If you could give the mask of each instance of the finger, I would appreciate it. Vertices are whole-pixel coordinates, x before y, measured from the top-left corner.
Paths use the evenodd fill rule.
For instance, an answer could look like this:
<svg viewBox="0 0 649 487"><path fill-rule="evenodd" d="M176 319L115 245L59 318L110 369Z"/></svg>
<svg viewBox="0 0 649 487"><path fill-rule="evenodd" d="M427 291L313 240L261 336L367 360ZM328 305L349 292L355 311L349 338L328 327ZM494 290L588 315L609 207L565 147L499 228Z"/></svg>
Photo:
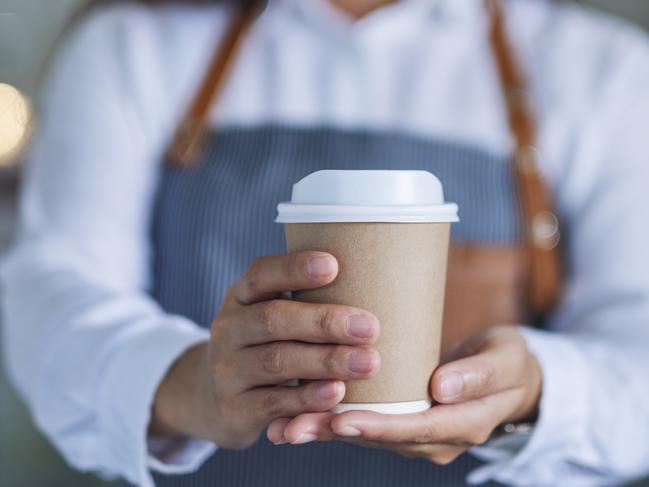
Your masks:
<svg viewBox="0 0 649 487"><path fill-rule="evenodd" d="M322 413L308 413L299 415L287 422L282 420L276 421L276 429L283 425L284 429L280 435L288 442L295 444L299 444L315 440L324 441L339 439L360 446L368 448L389 448L404 445L407 443L396 443L394 444L385 442L371 441L356 437L350 437L338 436L332 428L331 423L338 413L328 412ZM408 443L414 446L415 443Z"/></svg>
<svg viewBox="0 0 649 487"><path fill-rule="evenodd" d="M365 379L374 375L380 369L380 356L375 350L341 345L314 345L295 342L276 342L243 349L237 354L237 366L240 370L239 379L243 388L251 388L263 385L277 384L292 379L337 379L341 380L356 379Z"/></svg>
<svg viewBox="0 0 649 487"><path fill-rule="evenodd" d="M236 316L237 323L232 325L231 332L238 346L245 346L280 341L294 340L312 343L334 343L354 345L369 345L377 340L379 333L379 324L377 318L369 312L346 306L301 303L287 300L272 300L243 308Z"/></svg>
<svg viewBox="0 0 649 487"><path fill-rule="evenodd" d="M338 271L338 265L336 259L328 253L307 251L288 254L263 257L254 261L244 274L232 287L229 292L229 296L239 303L245 305L277 297L283 292L322 287L335 279Z"/></svg>
<svg viewBox="0 0 649 487"><path fill-rule="evenodd" d="M317 381L295 387L287 387L275 386L258 388L245 393L244 407L248 415L259 427L265 427L278 418L293 417L306 412L321 411L326 411L332 408L342 400L345 392L344 382L339 381Z"/></svg>
<svg viewBox="0 0 649 487"><path fill-rule="evenodd" d="M395 443L412 442L425 443L434 438L438 441L444 441L449 439L450 426L442 424L440 414L430 414L429 410L419 413L397 415L381 414L368 411L352 411L341 414L332 420L331 427L335 435L367 441L377 441L383 443Z"/></svg>
<svg viewBox="0 0 649 487"><path fill-rule="evenodd" d="M409 414L383 414L367 411L350 411L339 415L331 421L331 427L334 433L339 436L368 441L377 441L383 443L398 443L411 442L415 443L448 442L453 440L465 430L458 417L440 409L449 406L433 407L425 412Z"/></svg>
<svg viewBox="0 0 649 487"><path fill-rule="evenodd" d="M431 393L436 402L452 404L476 399L521 386L524 379L524 372L527 365L527 349L522 338L521 339L495 340L475 355L442 365L434 373L431 382Z"/></svg>
<svg viewBox="0 0 649 487"><path fill-rule="evenodd" d="M332 420L331 427L335 434L352 439L390 443L416 443L420 444L437 443L455 444L460 446L481 444L485 442L494 428L504 420L511 412L512 397L508 397L509 392L494 395L487 398L454 405L437 405L426 411L420 413L399 415L386 415L365 411L353 411L342 414Z"/></svg>
<svg viewBox="0 0 649 487"><path fill-rule="evenodd" d="M294 444L302 444L317 440L324 441L335 439L335 436L330 427L330 423L335 414L331 412L320 412L316 413L308 413L299 415L288 422L285 426L283 431L283 435L287 442Z"/></svg>
<svg viewBox="0 0 649 487"><path fill-rule="evenodd" d="M291 420L290 418L281 418L273 420L267 429L267 437L272 443L276 445L280 445L284 444L288 442L284 435L284 430Z"/></svg>

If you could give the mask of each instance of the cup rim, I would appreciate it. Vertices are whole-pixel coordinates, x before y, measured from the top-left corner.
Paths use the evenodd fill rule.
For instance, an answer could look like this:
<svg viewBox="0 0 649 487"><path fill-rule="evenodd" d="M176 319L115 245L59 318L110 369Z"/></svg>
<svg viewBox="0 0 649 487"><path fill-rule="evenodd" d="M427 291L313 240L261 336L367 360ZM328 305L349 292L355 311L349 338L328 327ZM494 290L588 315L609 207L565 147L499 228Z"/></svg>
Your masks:
<svg viewBox="0 0 649 487"><path fill-rule="evenodd" d="M275 222L284 224L297 223L360 223L364 222L373 223L453 223L459 221L457 204L453 203L420 206L410 205L378 206L316 205L298 204L290 202L284 202L277 205L278 215Z"/></svg>

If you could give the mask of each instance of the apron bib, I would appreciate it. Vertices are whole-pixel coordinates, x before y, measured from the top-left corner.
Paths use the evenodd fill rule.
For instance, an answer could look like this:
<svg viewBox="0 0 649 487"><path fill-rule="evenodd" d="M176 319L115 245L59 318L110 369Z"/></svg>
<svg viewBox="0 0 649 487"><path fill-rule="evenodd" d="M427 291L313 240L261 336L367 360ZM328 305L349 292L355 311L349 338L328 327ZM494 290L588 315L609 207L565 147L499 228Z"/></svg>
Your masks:
<svg viewBox="0 0 649 487"><path fill-rule="evenodd" d="M285 253L284 226L274 223L277 203L289 199L293 182L319 169L406 169L431 171L443 181L448 199L461 205L462 221L451 228L454 248L487 247L497 252L519 244L521 239L519 208L509 159L495 157L475 147L384 132L343 131L327 127L300 129L277 126L222 129L211 135L199 163L188 169L166 168L161 184L154 227L155 263L154 297L167 312L186 316L205 327L209 326L227 291L257 256ZM264 438L251 448L243 451L219 450L197 474L178 477L159 477L156 485L165 486L373 486L464 486L464 476L479 463L467 455L446 468L421 460L406 459L385 451L364 449L340 442L318 443L299 446L274 446Z"/></svg>

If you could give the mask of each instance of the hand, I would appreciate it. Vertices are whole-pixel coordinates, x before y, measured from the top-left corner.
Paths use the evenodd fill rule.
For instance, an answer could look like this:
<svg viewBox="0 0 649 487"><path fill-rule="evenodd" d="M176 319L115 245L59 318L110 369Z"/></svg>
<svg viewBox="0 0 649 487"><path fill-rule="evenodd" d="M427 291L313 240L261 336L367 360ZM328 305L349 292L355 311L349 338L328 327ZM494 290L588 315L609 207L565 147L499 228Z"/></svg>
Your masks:
<svg viewBox="0 0 649 487"><path fill-rule="evenodd" d="M212 324L210 341L187 352L170 370L156 394L151 432L155 434L178 435L207 439L225 448L242 448L252 445L270 422L279 417L293 417L306 412L327 411L341 401L345 392L343 380L368 378L377 372L380 365L380 356L371 347L379 335L379 324L375 316L368 312L346 306L301 303L280 298L284 292L325 286L335 279L338 269L337 262L331 255L319 252L303 252L294 254L261 258L255 262L229 291L222 308ZM290 387L285 384L296 379L312 379L308 384Z"/></svg>
<svg viewBox="0 0 649 487"><path fill-rule="evenodd" d="M431 381L431 393L437 404L422 413L402 415L386 415L365 411L352 411L336 415L332 413L305 414L292 419L275 420L270 426L267 433L270 440L277 444L294 441L299 437L302 444L305 437L314 440L341 439L369 447L390 449L406 457L423 457L436 464L448 464L471 447L484 443L499 424L534 418L541 392L541 371L535 358L527 349L524 339L514 327L505 326L492 328L468 341L459 352L460 359L444 364L436 370Z"/></svg>

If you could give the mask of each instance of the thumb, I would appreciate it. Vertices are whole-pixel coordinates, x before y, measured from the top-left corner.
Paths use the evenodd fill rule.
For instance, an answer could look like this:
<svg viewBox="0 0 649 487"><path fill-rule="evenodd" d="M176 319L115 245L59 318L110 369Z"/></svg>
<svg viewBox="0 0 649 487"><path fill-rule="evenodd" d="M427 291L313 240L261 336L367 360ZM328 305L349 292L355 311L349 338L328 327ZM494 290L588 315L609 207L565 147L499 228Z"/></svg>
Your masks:
<svg viewBox="0 0 649 487"><path fill-rule="evenodd" d="M433 375L431 382L431 395L437 402L451 404L477 399L520 386L523 379L523 372L526 366L527 348L522 337L518 337L511 339L486 340L474 355L447 363L437 369Z"/></svg>

